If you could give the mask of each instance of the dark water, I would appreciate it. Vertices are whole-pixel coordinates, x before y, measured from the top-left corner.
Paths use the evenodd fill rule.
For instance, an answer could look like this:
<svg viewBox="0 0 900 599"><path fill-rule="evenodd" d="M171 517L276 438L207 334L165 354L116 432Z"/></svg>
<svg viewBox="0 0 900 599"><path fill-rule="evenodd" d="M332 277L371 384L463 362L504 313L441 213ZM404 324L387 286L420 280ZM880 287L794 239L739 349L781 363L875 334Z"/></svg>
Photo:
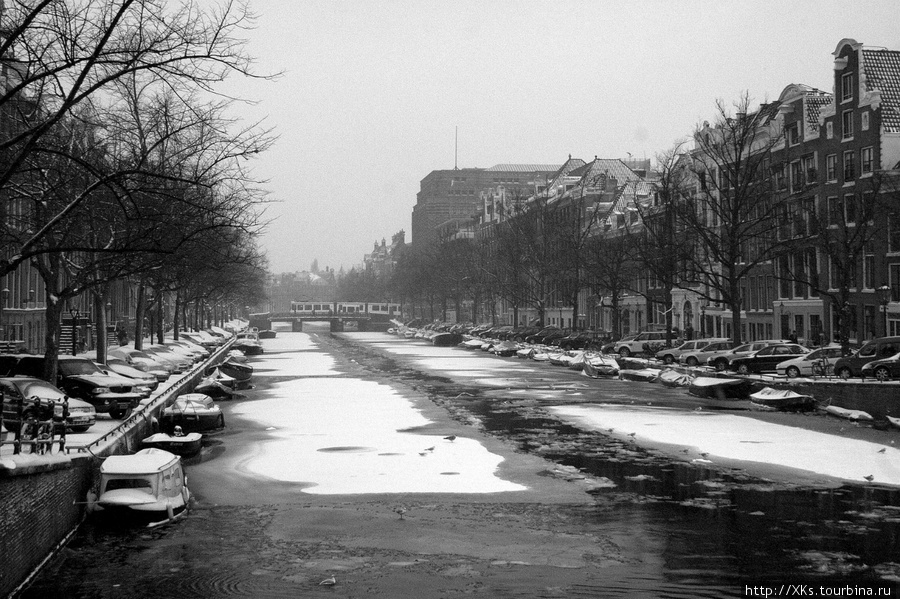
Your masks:
<svg viewBox="0 0 900 599"><path fill-rule="evenodd" d="M860 597L868 584L890 584L896 597L900 570L900 490L876 486L854 485L831 488L799 487L669 459L665 455L636 447L628 442L575 428L527 407L518 393L515 400L498 401L495 394L468 387L463 395L452 380L433 378L384 356L373 358L372 372L388 371L449 403L456 413L475 416L489 433L509 441L523 451L537 453L574 473L611 484L592 491L594 506L561 509L580 532L629 539L632 553L614 565L605 564L594 574L585 574L561 591L517 587L513 578L497 592L475 596L520 597L743 597L756 585L807 584L854 589ZM266 514L248 514L243 510L197 510L180 523L153 531L110 527L90 521L23 595L29 598L62 597L226 597L366 596L313 587L300 593L290 580L241 571L242 552L250 556L267 550L256 546L255 527ZM191 539L217 536L221 537L221 548L193 547ZM362 363L367 355L357 348L340 348ZM203 459L215 458L215 448L206 448Z"/></svg>

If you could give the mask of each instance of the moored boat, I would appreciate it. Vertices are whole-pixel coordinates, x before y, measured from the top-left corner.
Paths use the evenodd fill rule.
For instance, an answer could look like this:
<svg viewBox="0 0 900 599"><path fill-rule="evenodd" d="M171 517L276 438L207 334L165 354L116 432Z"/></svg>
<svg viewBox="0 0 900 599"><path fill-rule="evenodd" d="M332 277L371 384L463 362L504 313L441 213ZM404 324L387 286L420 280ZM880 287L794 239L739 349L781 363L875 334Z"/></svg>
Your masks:
<svg viewBox="0 0 900 599"><path fill-rule="evenodd" d="M594 378L598 378L602 376L614 376L619 374L619 367L618 362L612 359L601 356L595 356L590 358L585 358L582 369L582 374Z"/></svg>
<svg viewBox="0 0 900 599"><path fill-rule="evenodd" d="M669 369L661 373L658 378L660 383L669 387L689 387L694 378L692 375L676 371L677 370Z"/></svg>
<svg viewBox="0 0 900 599"><path fill-rule="evenodd" d="M837 406L830 405L823 408L824 411L832 415L854 421L873 421L874 419L870 414L864 411L844 408Z"/></svg>
<svg viewBox="0 0 900 599"><path fill-rule="evenodd" d="M751 384L749 380L745 379L740 379L709 377L698 376L692 380L688 389L691 394L702 398L725 399L746 399L749 395Z"/></svg>
<svg viewBox="0 0 900 599"><path fill-rule="evenodd" d="M431 339L433 345L445 347L458 345L464 340L461 334L453 332L439 332L432 336Z"/></svg>
<svg viewBox="0 0 900 599"><path fill-rule="evenodd" d="M750 395L750 399L753 403L780 410L799 410L810 409L815 406L815 401L812 396L798 393L792 390L786 389L774 389L770 387L766 387Z"/></svg>
<svg viewBox="0 0 900 599"><path fill-rule="evenodd" d="M199 432L194 432L178 435L178 430L172 435L165 433L157 433L143 439L141 444L145 448L157 448L184 457L189 457L195 455L200 452L202 445L202 436Z"/></svg>
<svg viewBox="0 0 900 599"><path fill-rule="evenodd" d="M122 511L136 515L148 516L152 519L165 518L171 520L186 509L190 495L183 471L180 457L170 452L154 448L147 448L132 455L112 456L106 458L100 468L100 494L91 505L99 510Z"/></svg>
<svg viewBox="0 0 900 599"><path fill-rule="evenodd" d="M897 428L900 428L900 418L888 416L886 416L886 418L891 425Z"/></svg>
<svg viewBox="0 0 900 599"><path fill-rule="evenodd" d="M276 331L270 330L263 330L258 333L258 338L261 339L272 339L276 337Z"/></svg>
<svg viewBox="0 0 900 599"><path fill-rule="evenodd" d="M619 371L619 379L626 380L644 382L655 382L661 372L657 369L645 368L643 369L623 369Z"/></svg>

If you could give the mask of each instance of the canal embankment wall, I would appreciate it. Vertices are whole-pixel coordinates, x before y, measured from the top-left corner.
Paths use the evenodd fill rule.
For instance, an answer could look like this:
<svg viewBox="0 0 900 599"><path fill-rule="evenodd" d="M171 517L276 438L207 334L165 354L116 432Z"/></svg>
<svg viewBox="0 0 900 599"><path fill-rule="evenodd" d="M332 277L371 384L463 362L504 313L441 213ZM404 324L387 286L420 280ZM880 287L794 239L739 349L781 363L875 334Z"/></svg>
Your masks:
<svg viewBox="0 0 900 599"><path fill-rule="evenodd" d="M216 351L210 358L176 380L164 391L140 406L116 428L88 445L77 447L67 447L65 451L42 455L21 454L13 459L6 456L0 462L0 588L0 597L14 597L77 529L85 517L88 493L98 491L100 465L106 456L133 453L141 448L141 440L155 432L162 411L181 394L193 390L208 368L223 361L229 344Z"/></svg>

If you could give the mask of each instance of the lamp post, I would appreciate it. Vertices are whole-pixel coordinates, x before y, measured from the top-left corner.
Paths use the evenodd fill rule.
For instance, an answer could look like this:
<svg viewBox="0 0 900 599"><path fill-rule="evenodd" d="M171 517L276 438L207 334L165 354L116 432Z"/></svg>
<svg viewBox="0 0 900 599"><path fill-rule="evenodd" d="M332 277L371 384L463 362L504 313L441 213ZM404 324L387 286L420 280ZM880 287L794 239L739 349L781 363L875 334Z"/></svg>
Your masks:
<svg viewBox="0 0 900 599"><path fill-rule="evenodd" d="M878 289L882 312L883 312L884 336L888 336L888 312L887 307L891 297L891 288L887 285L883 285Z"/></svg>
<svg viewBox="0 0 900 599"><path fill-rule="evenodd" d="M79 310L74 307L69 310L72 320L72 354L73 356L77 354L78 336L77 322L80 315Z"/></svg>

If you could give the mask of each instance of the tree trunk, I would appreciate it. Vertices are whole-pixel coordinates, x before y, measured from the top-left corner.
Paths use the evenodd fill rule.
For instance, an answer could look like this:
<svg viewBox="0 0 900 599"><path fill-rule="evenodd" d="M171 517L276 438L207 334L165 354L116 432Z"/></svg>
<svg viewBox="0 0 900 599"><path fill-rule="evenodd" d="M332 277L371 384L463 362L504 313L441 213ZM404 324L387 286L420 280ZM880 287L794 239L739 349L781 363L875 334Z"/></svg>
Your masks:
<svg viewBox="0 0 900 599"><path fill-rule="evenodd" d="M175 295L173 315L173 337L176 342L179 338L179 327L180 323L179 318L179 311L181 307L181 302L180 293L176 291Z"/></svg>
<svg viewBox="0 0 900 599"><path fill-rule="evenodd" d="M157 344L163 344L164 340L164 309L163 294L158 290L156 294L157 302L156 310L157 338Z"/></svg>
<svg viewBox="0 0 900 599"><path fill-rule="evenodd" d="M105 287L92 295L96 317L97 344L96 345L96 361L106 364L108 345L106 329L108 324L107 319L106 304L109 290Z"/></svg>
<svg viewBox="0 0 900 599"><path fill-rule="evenodd" d="M59 302L55 294L53 294L48 286L45 300L46 304L45 313L46 317L45 352L44 371L43 375L45 380L55 385L57 382L57 374L58 356L60 349L59 345L61 326L61 318L63 311L63 304Z"/></svg>
<svg viewBox="0 0 900 599"><path fill-rule="evenodd" d="M144 283L140 282L138 286L136 294L135 317L134 348L138 350L142 349L143 333L143 326L145 306L145 290Z"/></svg>

